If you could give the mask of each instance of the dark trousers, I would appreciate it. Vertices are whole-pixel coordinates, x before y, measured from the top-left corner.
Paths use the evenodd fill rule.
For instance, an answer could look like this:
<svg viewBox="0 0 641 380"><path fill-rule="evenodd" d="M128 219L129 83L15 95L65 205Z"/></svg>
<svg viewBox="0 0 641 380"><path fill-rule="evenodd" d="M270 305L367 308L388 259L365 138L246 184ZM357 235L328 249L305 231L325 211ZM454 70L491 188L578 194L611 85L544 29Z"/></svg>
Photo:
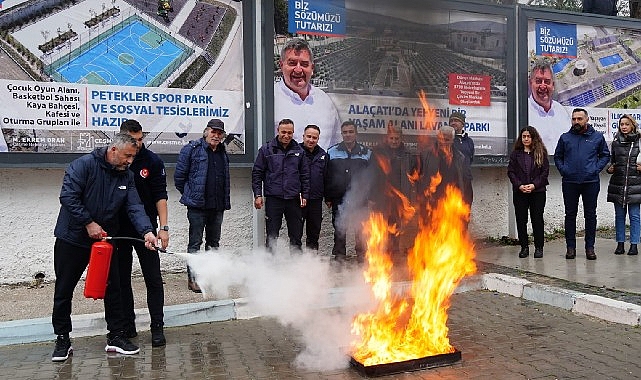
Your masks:
<svg viewBox="0 0 641 380"><path fill-rule="evenodd" d="M315 250L319 250L319 239L322 221L323 203L323 199L312 199L307 201L306 207L302 208L302 213L303 223L305 224L306 238L306 247Z"/></svg>
<svg viewBox="0 0 641 380"><path fill-rule="evenodd" d="M581 197L583 204L583 210L585 221L585 248L594 248L596 231L597 219L596 211L598 195L600 190L600 186L599 182L583 183L579 184L562 182L562 189L565 211L565 232L566 246L569 248L576 248L576 221L578 210L579 197Z"/></svg>
<svg viewBox="0 0 641 380"><path fill-rule="evenodd" d="M529 243L527 231L528 211L531 219L534 241L535 248L543 248L544 244L544 209L546 201L546 192L523 193L519 191L513 191L513 203L515 211L516 223L519 242L521 247L527 247Z"/></svg>
<svg viewBox="0 0 641 380"><path fill-rule="evenodd" d="M360 261L364 260L365 248L365 244L363 240L360 222L348 221L346 215L343 215L343 200L332 202L332 224L334 228L334 245L331 253L338 259L344 259L346 256L346 240L347 226L352 225L355 227L355 251L357 260Z"/></svg>
<svg viewBox="0 0 641 380"><path fill-rule="evenodd" d="M135 323L134 300L131 284L131 274L133 257L132 250L135 249L144 279L147 291L147 304L150 316L151 326L164 326L163 319L164 293L163 280L161 274L159 253L146 249L143 243L127 241L117 241L116 247L118 251L119 272L120 278L121 300L124 315L127 328L135 328Z"/></svg>
<svg viewBox="0 0 641 380"><path fill-rule="evenodd" d="M205 249L214 248L218 248L221 234L221 229L224 211L209 209L201 209L188 207L187 216L189 223L189 230L188 245L187 252L192 253L199 252L203 239L203 230L205 233Z"/></svg>
<svg viewBox="0 0 641 380"><path fill-rule="evenodd" d="M67 334L72 331L72 325L71 316L73 292L89 262L91 249L76 246L56 238L54 246L54 271L56 276L52 317L53 330L56 335ZM104 301L105 315L108 331L117 333L124 329L124 320L121 305L121 298L119 284L119 267L117 250L114 250L111 261L107 287Z"/></svg>
<svg viewBox="0 0 641 380"><path fill-rule="evenodd" d="M285 217L288 231L290 246L297 250L302 250L302 231L303 227L302 212L300 205L300 199L284 199L271 196L267 196L265 202L266 236L266 246L268 250L272 251L277 241L282 224L282 218Z"/></svg>

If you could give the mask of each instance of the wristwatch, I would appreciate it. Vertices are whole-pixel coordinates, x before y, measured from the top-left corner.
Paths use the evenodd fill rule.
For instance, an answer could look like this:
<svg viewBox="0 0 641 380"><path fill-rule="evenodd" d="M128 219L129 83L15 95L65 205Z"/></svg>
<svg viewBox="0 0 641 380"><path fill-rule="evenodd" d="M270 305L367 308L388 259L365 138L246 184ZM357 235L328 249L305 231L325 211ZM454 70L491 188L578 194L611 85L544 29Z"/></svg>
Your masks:
<svg viewBox="0 0 641 380"><path fill-rule="evenodd" d="M167 225L163 225L165 226L161 226L160 229L161 230L165 231L169 231L169 226Z"/></svg>

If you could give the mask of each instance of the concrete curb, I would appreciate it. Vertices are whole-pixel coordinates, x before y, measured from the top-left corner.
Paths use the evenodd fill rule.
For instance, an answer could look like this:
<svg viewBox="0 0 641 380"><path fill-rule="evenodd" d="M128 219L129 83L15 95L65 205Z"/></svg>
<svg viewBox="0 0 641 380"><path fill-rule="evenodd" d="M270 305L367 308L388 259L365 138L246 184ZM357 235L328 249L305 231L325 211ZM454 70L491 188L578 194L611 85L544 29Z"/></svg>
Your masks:
<svg viewBox="0 0 641 380"><path fill-rule="evenodd" d="M496 273L489 274L477 275L464 279L455 292L460 293L475 290L487 290L502 293L609 321L638 327L641 323L641 306L598 296L531 282L523 279ZM165 306L165 326L172 327L190 325L200 323L259 317L259 313L252 309L245 298ZM53 341L51 318L42 318L0 322L0 346L48 341ZM106 326L103 313L88 314L72 316L74 330L71 337L92 336L105 334ZM348 288L335 288L330 291L328 302L318 308L338 307L346 294L358 295L359 290ZM136 309L136 324L139 331L148 330L150 321L147 309ZM395 291L404 291L412 285L408 282L395 283Z"/></svg>
<svg viewBox="0 0 641 380"><path fill-rule="evenodd" d="M509 294L536 302L562 308L576 313L590 316L612 322L635 326L639 326L641 322L641 306L616 300L609 299L601 296L588 294L535 283L522 279L500 274L491 273L483 275L483 289Z"/></svg>

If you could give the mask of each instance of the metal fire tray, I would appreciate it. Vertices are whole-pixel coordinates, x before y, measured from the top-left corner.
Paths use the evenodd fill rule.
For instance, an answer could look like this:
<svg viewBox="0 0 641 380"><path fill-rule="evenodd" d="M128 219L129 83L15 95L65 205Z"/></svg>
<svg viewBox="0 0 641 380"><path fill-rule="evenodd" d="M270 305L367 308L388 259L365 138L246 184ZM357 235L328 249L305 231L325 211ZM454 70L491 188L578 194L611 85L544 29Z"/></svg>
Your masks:
<svg viewBox="0 0 641 380"><path fill-rule="evenodd" d="M427 369L444 366L451 365L461 360L461 352L457 350L453 352L404 361L365 366L352 357L350 359L350 365L358 371L362 375L370 377L375 377L412 371Z"/></svg>

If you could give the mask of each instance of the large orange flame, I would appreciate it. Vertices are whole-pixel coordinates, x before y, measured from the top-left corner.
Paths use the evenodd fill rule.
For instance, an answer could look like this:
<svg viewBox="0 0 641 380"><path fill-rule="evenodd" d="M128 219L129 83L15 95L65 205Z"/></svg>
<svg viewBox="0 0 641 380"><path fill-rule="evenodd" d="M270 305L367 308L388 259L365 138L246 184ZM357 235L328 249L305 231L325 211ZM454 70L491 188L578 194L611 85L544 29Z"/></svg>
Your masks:
<svg viewBox="0 0 641 380"><path fill-rule="evenodd" d="M418 219L418 231L407 258L407 263L412 282L411 289L405 293L394 292L392 278L393 263L389 253L385 251L389 234L395 231L396 227L388 225L386 217L379 213L372 213L364 226L368 236L367 267L364 273L365 280L371 285L374 296L378 303L374 310L355 316L352 326L352 333L357 337L352 346L352 357L365 366L404 361L452 352L454 348L449 343L447 322L450 297L462 279L476 271L474 259L474 246L467 232L470 208L464 201L460 190L452 185L447 185L441 199L425 203ZM424 194L426 199L435 194L438 186L444 186L441 173L436 172L425 184ZM415 208L404 201L403 206L408 216ZM396 192L398 196L404 199L402 193Z"/></svg>

